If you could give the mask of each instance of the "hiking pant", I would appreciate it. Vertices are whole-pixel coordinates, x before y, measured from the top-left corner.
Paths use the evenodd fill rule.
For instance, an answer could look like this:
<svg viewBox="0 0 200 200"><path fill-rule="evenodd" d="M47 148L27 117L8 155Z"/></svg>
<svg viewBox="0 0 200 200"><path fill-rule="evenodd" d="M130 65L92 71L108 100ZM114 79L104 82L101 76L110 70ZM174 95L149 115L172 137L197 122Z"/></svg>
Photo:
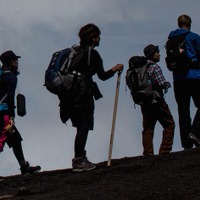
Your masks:
<svg viewBox="0 0 200 200"><path fill-rule="evenodd" d="M14 131L16 132L12 133L12 134L6 131L5 128L9 123L9 115L3 112L0 112L0 152L2 152L5 144L6 142L8 146L13 149L13 152L15 156L19 163L25 160L21 144L22 138L19 132L15 126L14 127Z"/></svg>
<svg viewBox="0 0 200 200"><path fill-rule="evenodd" d="M155 126L157 121L159 121L159 122L163 128L163 132L162 141L159 150L159 154L164 154L169 153L172 149L173 139L174 135L175 123L172 115L167 104L163 99L162 101L161 101L157 103L152 103L141 105L141 109L143 117L143 128L142 135L143 151L143 155L154 155L153 139Z"/></svg>
<svg viewBox="0 0 200 200"><path fill-rule="evenodd" d="M177 104L178 108L179 120L180 135L182 147L185 148L191 148L193 147L193 143L189 138L188 140L188 136L190 132L195 134L199 139L200 137L200 95L199 91L200 85L200 80L198 79L182 79L178 80L174 80L174 89L175 97ZM196 108L197 108L196 112L194 116L193 122L192 123L190 112L190 107L191 97L193 101Z"/></svg>
<svg viewBox="0 0 200 200"><path fill-rule="evenodd" d="M74 157L86 157L86 152L85 148L87 140L89 130L87 129L85 129L77 128L77 133L75 138L74 147L75 154Z"/></svg>

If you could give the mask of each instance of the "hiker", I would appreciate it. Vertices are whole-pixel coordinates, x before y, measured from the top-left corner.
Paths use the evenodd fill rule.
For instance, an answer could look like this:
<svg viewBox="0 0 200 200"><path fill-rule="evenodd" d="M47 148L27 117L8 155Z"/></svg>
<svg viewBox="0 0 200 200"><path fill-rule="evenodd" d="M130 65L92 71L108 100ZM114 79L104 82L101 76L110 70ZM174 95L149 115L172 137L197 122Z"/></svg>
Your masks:
<svg viewBox="0 0 200 200"><path fill-rule="evenodd" d="M148 68L148 73L151 79L154 96L153 100L145 103L141 104L141 108L143 119L142 144L143 142L143 156L150 156L154 155L153 143L154 131L157 120L160 123L164 130L163 131L162 141L159 150L158 154L160 155L165 154L169 154L172 149L175 125L174 119L166 102L164 99L164 94L170 86L170 84L163 75L161 67L157 64L160 60L159 47L151 44L144 48L143 52L149 63Z"/></svg>
<svg viewBox="0 0 200 200"><path fill-rule="evenodd" d="M96 100L102 97L97 85L93 82L92 77L93 75L97 74L98 78L104 81L110 78L117 72L123 70L123 64L118 64L113 67L107 71L104 70L103 63L102 59L99 54L94 48L99 45L101 31L96 25L92 24L87 24L81 28L79 32L80 44L81 48L88 48L89 50L83 56L78 65L76 70L76 74L78 73L85 77L85 81L83 81L82 85L86 86L86 89L81 90L78 85L78 92L71 95L70 99L67 91L62 92L58 95L60 100L60 116L63 123L66 123L68 119L70 119L73 127L76 127L77 131L74 144L74 158L72 159L72 163L73 171L88 171L94 169L96 166L87 159L86 152L85 148L87 140L89 130L93 130L94 116L94 99ZM88 64L88 56L90 61Z"/></svg>
<svg viewBox="0 0 200 200"><path fill-rule="evenodd" d="M36 166L34 167L29 165L29 162L25 160L24 155L21 144L22 138L20 134L15 125L14 119L15 117L15 92L17 84L17 75L19 74L18 69L18 58L20 58L20 56L15 55L14 51L8 50L1 54L0 59L3 65L2 68L2 74L0 78L0 102L1 100L0 107L0 153L2 152L5 144L6 142L8 146L13 149L13 152L20 166L21 174L23 175L36 173L36 172L40 171L41 167L40 166Z"/></svg>
<svg viewBox="0 0 200 200"><path fill-rule="evenodd" d="M178 26L179 28L175 30L170 32L168 39L174 38L178 36L185 35L185 49L180 49L180 52L183 51L189 59L189 64L187 69L183 70L173 71L173 79L175 99L177 103L178 108L179 122L180 134L181 142L182 146L185 150L193 148L194 144L199 147L200 143L200 95L197 88L200 88L200 36L197 34L191 31L191 25L192 21L190 16L184 14L179 16L177 22L178 20ZM193 121L191 120L190 111L190 101L192 97L194 104L197 109ZM183 66L177 66L180 68Z"/></svg>

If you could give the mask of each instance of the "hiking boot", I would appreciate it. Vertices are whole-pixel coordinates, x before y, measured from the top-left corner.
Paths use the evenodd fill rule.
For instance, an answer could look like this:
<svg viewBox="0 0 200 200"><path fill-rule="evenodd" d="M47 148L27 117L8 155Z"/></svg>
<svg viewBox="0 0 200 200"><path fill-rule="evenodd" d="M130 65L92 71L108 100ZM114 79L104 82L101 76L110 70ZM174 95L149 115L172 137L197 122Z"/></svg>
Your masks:
<svg viewBox="0 0 200 200"><path fill-rule="evenodd" d="M200 146L200 140L195 134L191 133L189 133L188 138L192 140L193 140L193 141L196 146Z"/></svg>
<svg viewBox="0 0 200 200"><path fill-rule="evenodd" d="M94 164L89 161L88 160L87 158L77 157L79 158L74 158L72 161L72 163L73 171L77 172L88 171L95 169L96 167Z"/></svg>
<svg viewBox="0 0 200 200"><path fill-rule="evenodd" d="M42 169L41 168L40 166L34 166L34 167L29 165L29 162L26 162L26 164L22 166L21 165L20 171L21 169L21 174L24 175L33 174L38 172Z"/></svg>

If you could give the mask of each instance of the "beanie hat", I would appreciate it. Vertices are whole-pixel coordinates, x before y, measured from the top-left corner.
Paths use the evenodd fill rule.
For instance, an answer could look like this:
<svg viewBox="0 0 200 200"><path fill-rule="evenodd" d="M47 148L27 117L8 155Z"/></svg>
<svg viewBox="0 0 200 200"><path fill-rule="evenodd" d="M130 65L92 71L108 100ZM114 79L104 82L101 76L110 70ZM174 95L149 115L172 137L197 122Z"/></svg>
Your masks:
<svg viewBox="0 0 200 200"><path fill-rule="evenodd" d="M13 51L9 50L1 54L0 59L3 64L6 64L12 60L17 60L15 59L21 58L21 56L17 56Z"/></svg>
<svg viewBox="0 0 200 200"><path fill-rule="evenodd" d="M159 51L159 47L152 44L149 44L149 45L145 47L143 51L145 56L146 56L147 59L151 58L157 50L158 51Z"/></svg>

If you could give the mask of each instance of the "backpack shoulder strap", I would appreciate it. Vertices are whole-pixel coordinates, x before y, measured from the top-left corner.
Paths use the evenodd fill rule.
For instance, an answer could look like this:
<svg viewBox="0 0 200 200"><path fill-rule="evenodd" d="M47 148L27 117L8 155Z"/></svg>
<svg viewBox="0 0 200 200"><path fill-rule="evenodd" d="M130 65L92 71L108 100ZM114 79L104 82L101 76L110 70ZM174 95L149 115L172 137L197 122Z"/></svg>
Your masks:
<svg viewBox="0 0 200 200"><path fill-rule="evenodd" d="M149 68L155 65L157 64L155 63L153 63L149 61L147 61L146 67Z"/></svg>
<svg viewBox="0 0 200 200"><path fill-rule="evenodd" d="M87 62L88 66L90 65L91 55L91 51L92 49L89 45L88 50L88 64Z"/></svg>
<svg viewBox="0 0 200 200"><path fill-rule="evenodd" d="M7 73L11 73L11 71L9 70L3 70L1 66L0 75L0 77L3 75ZM0 101L1 104L3 101L4 101L8 94L6 93L2 98ZM2 78L0 78L0 79L1 79Z"/></svg>
<svg viewBox="0 0 200 200"><path fill-rule="evenodd" d="M66 72L67 71L68 71L71 61L72 58L75 52L74 48L72 47L71 46L69 56L67 56L67 57L63 63L60 69L61 72L63 72L67 66Z"/></svg>
<svg viewBox="0 0 200 200"><path fill-rule="evenodd" d="M8 94L6 93L0 101L0 104L4 101Z"/></svg>
<svg viewBox="0 0 200 200"><path fill-rule="evenodd" d="M63 71L66 65L66 73L67 72L68 72L72 59L76 53L77 53L75 48L76 46L75 45L71 47L71 51L68 57L63 64L61 68L61 71ZM67 63L67 67L66 64L66 62Z"/></svg>

